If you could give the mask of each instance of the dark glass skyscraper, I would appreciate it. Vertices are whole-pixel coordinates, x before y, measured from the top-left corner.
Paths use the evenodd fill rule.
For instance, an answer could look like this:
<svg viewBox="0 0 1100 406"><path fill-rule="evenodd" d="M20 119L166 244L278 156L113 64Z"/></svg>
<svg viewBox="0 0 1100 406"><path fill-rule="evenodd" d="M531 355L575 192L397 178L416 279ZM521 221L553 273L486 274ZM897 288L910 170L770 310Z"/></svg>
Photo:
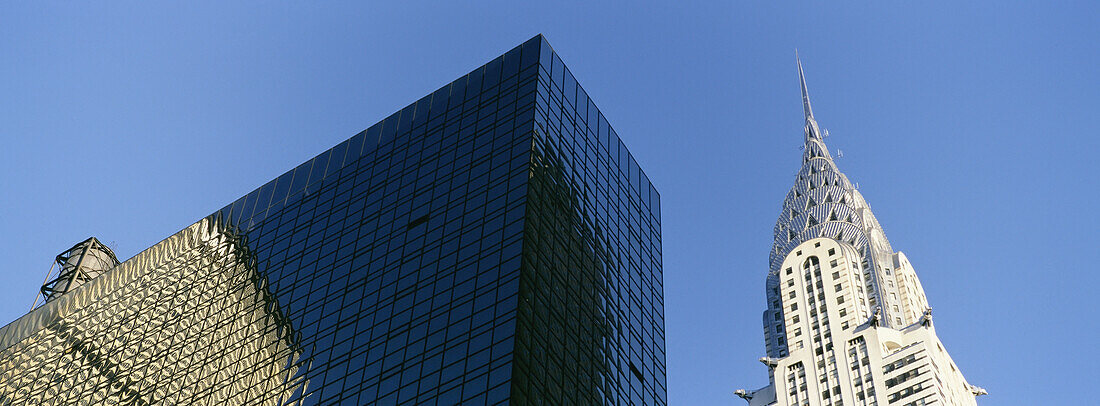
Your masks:
<svg viewBox="0 0 1100 406"><path fill-rule="evenodd" d="M0 330L0 404L380 404L571 404L664 405L666 394L659 195L613 129L542 37L537 36L97 277L72 288Z"/></svg>

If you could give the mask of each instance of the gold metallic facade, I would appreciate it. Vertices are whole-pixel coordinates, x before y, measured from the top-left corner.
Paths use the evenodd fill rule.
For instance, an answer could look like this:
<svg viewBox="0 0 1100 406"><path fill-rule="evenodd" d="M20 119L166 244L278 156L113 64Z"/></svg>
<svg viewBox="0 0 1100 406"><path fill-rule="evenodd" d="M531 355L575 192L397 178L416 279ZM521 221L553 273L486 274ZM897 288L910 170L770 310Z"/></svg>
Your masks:
<svg viewBox="0 0 1100 406"><path fill-rule="evenodd" d="M26 405L99 404L238 404L281 405L307 383L299 372L299 350L273 296L266 289L256 271L254 259L236 234L211 216L153 246L82 289L57 299L5 328L7 342L0 342L0 403Z"/></svg>

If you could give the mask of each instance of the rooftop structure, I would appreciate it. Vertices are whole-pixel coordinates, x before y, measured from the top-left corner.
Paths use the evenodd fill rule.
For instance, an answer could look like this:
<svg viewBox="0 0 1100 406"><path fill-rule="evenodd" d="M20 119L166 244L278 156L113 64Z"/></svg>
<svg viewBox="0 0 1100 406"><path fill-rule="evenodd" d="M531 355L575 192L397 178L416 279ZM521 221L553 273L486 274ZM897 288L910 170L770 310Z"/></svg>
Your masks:
<svg viewBox="0 0 1100 406"><path fill-rule="evenodd" d="M985 394L985 390L968 384L936 335L930 306L912 265L904 253L894 251L864 197L838 168L824 142L824 135L813 115L801 61L797 61L805 121L802 165L785 199L776 224L766 284L768 304L763 316L766 356L759 360L767 366L771 384L759 390L735 392L752 406L775 405L975 405L975 395Z"/></svg>

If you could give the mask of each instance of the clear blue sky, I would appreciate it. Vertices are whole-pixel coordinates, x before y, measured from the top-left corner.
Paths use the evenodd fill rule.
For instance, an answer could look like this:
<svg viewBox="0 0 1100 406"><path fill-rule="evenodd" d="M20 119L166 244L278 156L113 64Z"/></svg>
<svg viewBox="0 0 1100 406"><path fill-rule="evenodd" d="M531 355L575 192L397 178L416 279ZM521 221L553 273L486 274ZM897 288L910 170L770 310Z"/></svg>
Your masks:
<svg viewBox="0 0 1100 406"><path fill-rule="evenodd" d="M265 1L199 4L130 2L91 6L78 2L0 4L0 281L0 325L12 321L27 311L55 254L92 234L109 243L125 259L539 32L544 33L623 138L662 194L669 398L675 405L741 405L732 390L765 385L761 317L772 227L799 164L802 120L794 51L801 53L817 119L831 134L829 145L844 152L838 163L869 200L895 248L910 256L934 308L939 335L970 381L990 390L981 405L1091 404L1099 359L1095 296L1100 277L1090 259L1098 253L1098 127L1100 10L1088 2L1008 2L871 4L759 2L616 4L546 1L541 5L405 2L395 5L310 7Z"/></svg>

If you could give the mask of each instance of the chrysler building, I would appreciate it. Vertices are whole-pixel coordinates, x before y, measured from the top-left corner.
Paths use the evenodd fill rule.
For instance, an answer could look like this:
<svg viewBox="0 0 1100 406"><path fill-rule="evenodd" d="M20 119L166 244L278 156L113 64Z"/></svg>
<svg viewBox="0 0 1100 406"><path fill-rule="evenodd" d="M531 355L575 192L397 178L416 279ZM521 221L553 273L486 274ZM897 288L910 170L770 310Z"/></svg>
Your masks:
<svg viewBox="0 0 1100 406"><path fill-rule="evenodd" d="M976 405L975 397L986 391L967 382L935 333L931 309L912 265L904 253L894 251L866 201L848 178L839 170L824 143L824 136L813 115L800 60L798 66L805 120L802 164L792 188L787 194L774 229L774 240L766 283L768 305L762 317L767 356L759 359L769 369L770 385L755 391L738 390L735 394L749 401L749 406L790 405L868 406L873 405Z"/></svg>

